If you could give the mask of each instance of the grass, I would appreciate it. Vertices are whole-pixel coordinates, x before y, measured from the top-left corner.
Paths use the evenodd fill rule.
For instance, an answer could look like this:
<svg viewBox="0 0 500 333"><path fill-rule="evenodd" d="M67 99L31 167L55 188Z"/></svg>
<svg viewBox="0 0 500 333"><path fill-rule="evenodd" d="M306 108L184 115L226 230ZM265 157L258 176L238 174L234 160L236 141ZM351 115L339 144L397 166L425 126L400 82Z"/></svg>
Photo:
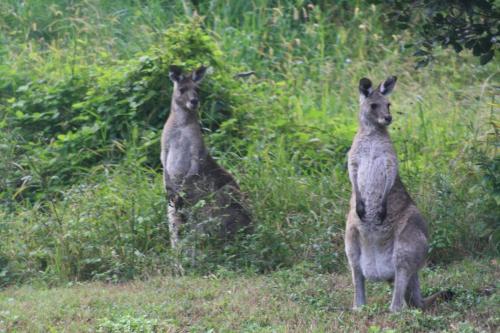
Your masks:
<svg viewBox="0 0 500 333"><path fill-rule="evenodd" d="M423 270L423 291L428 294L440 289L449 288L455 292L455 298L450 302L438 304L426 312L409 308L396 316L388 312L391 290L389 285L382 283L368 283L368 304L360 313L349 310L352 294L350 278L347 273L325 274L314 273L305 265L264 275L240 274L224 270L205 276L153 277L144 281L136 281L120 284L108 284L100 282L70 283L65 286L50 288L40 285L12 287L0 292L0 332L78 332L91 331L114 332L336 332L495 332L500 323L498 284L500 276L500 268L497 261L472 261L466 260L446 267L427 268Z"/></svg>

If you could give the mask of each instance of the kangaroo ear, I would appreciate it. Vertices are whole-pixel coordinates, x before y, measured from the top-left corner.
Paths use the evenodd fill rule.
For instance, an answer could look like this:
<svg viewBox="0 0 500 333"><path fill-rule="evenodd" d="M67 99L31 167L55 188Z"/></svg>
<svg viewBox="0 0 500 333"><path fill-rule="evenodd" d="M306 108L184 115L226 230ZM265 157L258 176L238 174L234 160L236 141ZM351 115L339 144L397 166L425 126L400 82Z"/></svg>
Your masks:
<svg viewBox="0 0 500 333"><path fill-rule="evenodd" d="M366 78L362 78L359 82L359 91L363 98L364 97L365 98L369 96L373 90L372 87L372 83L370 79Z"/></svg>
<svg viewBox="0 0 500 333"><path fill-rule="evenodd" d="M380 91L383 95L387 95L391 93L394 88L396 84L397 78L396 76L390 76L381 84L379 89Z"/></svg>
<svg viewBox="0 0 500 333"><path fill-rule="evenodd" d="M169 68L169 78L174 82L178 82L182 80L183 78L182 72L182 68L178 66L172 65Z"/></svg>
<svg viewBox="0 0 500 333"><path fill-rule="evenodd" d="M193 81L196 82L200 82L203 78L207 70L207 67L206 67L202 65L202 66L197 69L193 71L192 76Z"/></svg>

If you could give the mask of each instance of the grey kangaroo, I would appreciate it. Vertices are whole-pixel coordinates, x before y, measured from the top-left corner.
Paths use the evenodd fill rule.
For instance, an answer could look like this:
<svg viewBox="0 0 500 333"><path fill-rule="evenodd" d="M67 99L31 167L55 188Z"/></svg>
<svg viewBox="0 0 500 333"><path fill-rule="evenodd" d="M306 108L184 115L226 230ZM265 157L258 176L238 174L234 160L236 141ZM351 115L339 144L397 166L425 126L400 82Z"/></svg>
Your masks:
<svg viewBox="0 0 500 333"><path fill-rule="evenodd" d="M204 142L197 112L199 101L197 90L200 83L206 72L206 68L202 66L191 73L183 74L181 68L171 65L169 75L174 85L170 113L163 130L161 141L161 160L163 167L164 183L168 199L168 214L171 248L177 248L179 240L179 229L182 223L186 222L186 217L180 209L192 207L202 200L210 202L201 211L204 219L220 226L219 230L224 236L232 236L237 231L250 225L250 216L240 202L242 196L237 183L229 173L217 164L209 154Z"/></svg>
<svg viewBox="0 0 500 333"><path fill-rule="evenodd" d="M392 75L374 90L371 81L366 78L361 79L359 83L360 101L359 128L348 155L348 163L349 177L352 184L352 193L345 234L345 248L351 270L355 292L353 305L355 309L366 304L365 291L365 279L378 281L382 280L394 282L393 294L390 310L394 312L401 310L405 303L418 308L425 308L432 304L439 296L451 297L450 292L439 292L425 299L421 295L418 272L424 266L428 249L428 237L427 224L406 190L398 174L398 163L396 154L387 129L392 120L390 112L390 104L387 98L395 86L397 78Z"/></svg>

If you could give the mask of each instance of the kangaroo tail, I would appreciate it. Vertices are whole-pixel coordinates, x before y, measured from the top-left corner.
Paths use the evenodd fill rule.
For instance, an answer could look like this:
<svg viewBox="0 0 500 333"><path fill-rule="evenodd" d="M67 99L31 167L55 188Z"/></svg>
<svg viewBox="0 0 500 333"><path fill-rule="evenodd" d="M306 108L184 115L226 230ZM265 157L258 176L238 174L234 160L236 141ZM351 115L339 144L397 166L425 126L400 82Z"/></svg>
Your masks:
<svg viewBox="0 0 500 333"><path fill-rule="evenodd" d="M433 294L423 299L423 309L426 309L430 307L435 303L438 301L450 301L455 296L453 291L449 290L444 290L446 291L440 291Z"/></svg>

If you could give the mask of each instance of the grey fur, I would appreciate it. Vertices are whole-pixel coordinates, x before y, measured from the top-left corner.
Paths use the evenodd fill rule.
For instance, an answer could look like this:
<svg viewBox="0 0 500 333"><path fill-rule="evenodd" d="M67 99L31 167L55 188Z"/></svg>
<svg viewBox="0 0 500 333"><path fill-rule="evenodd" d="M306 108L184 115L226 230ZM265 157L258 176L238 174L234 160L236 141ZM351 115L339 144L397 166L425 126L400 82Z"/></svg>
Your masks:
<svg viewBox="0 0 500 333"><path fill-rule="evenodd" d="M359 127L348 156L349 175L352 185L352 193L347 221L345 239L345 248L351 270L355 293L353 307L358 308L366 303L365 292L365 279L376 280L394 281L393 295L390 310L394 312L402 309L406 302L412 306L423 308L431 304L441 293L438 293L424 300L421 295L417 272L424 266L428 249L428 237L427 224L406 190L398 174L398 161L387 128L392 120L389 109L390 105L386 97L396 85L396 77L390 77L376 89L372 90L370 80L363 78L360 82L360 100Z"/></svg>
<svg viewBox="0 0 500 333"><path fill-rule="evenodd" d="M180 225L185 222L185 217L181 211L182 207L191 207L202 200L210 199L210 204L202 209L203 218L220 224L222 233L228 236L232 235L242 227L247 227L250 223L249 214L241 204L242 196L237 183L229 173L217 164L209 154L203 139L197 111L199 102L197 91L198 86L206 71L206 67L202 67L185 76L178 67L172 67L169 76L174 83L170 114L164 126L161 141L161 160L164 171L164 184L168 197L168 215L171 244L172 248L178 247Z"/></svg>

